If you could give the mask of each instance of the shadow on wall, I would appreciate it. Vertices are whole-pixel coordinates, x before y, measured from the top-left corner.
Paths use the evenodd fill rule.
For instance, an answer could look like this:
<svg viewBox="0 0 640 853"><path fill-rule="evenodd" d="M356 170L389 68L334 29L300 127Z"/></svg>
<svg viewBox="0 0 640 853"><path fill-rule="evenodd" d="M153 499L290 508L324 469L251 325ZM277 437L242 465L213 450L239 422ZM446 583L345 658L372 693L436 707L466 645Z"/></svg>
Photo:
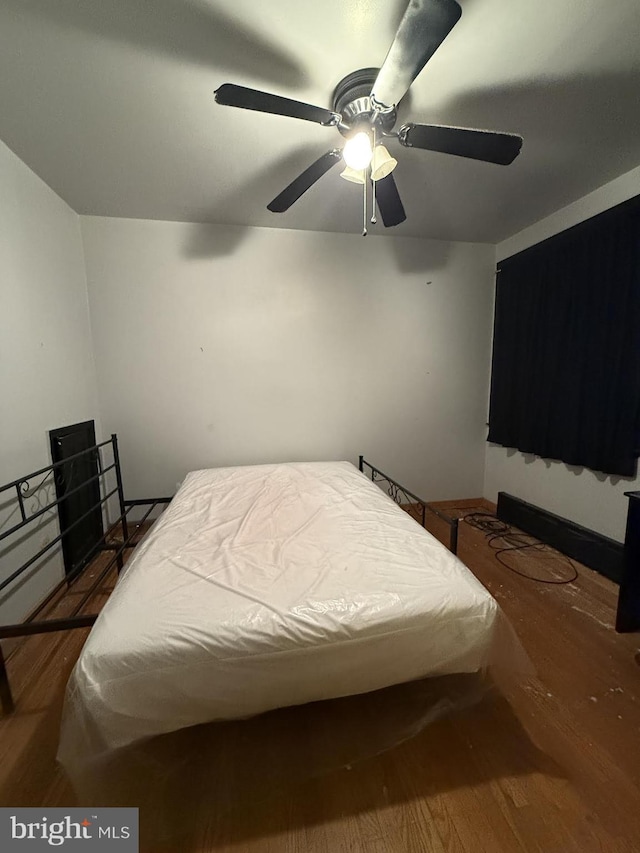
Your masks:
<svg viewBox="0 0 640 853"><path fill-rule="evenodd" d="M638 477L625 477L618 475L609 474L599 471L595 471L584 466L572 465L559 460L549 459L540 457L532 453L521 452L515 448L504 448L506 451L507 458L511 458L517 455L521 457L525 464L529 465L539 462L543 463L548 471L553 467L563 466L567 472L571 473L575 476L579 476L585 472L592 474L596 480L603 483L607 482L613 486L626 482L632 484L636 483ZM490 443L490 447L502 448L502 445Z"/></svg>
<svg viewBox="0 0 640 853"><path fill-rule="evenodd" d="M221 224L216 223L212 212L212 222L194 224L188 231L188 236L183 247L183 256L192 259L201 259L221 257L233 254L243 241L250 226Z"/></svg>
<svg viewBox="0 0 640 853"><path fill-rule="evenodd" d="M183 254L186 258L199 259L222 257L231 255L238 249L253 226L239 225L217 224L215 220L219 220L217 208L211 215L212 222L195 224L191 228L183 249ZM432 241L415 238L404 238L400 240L389 241L399 272L404 273L434 272L447 267L452 245L443 241ZM354 235L349 235L354 240L365 239ZM388 235L375 235L382 237Z"/></svg>
<svg viewBox="0 0 640 853"><path fill-rule="evenodd" d="M403 238L405 239L392 241L392 247L398 270L404 273L430 272L446 268L451 252L451 243L442 241L432 241L415 238ZM394 236L391 232L388 236Z"/></svg>
<svg viewBox="0 0 640 853"><path fill-rule="evenodd" d="M165 55L177 61L226 68L231 73L235 71L286 86L303 85L307 76L298 61L292 58L288 51L270 42L254 28L250 28L210 3L199 0L155 0L151 6L147 0L73 0L4 0L4 5L14 7L19 14L29 13L67 28L74 28L96 36L128 44L155 54Z"/></svg>

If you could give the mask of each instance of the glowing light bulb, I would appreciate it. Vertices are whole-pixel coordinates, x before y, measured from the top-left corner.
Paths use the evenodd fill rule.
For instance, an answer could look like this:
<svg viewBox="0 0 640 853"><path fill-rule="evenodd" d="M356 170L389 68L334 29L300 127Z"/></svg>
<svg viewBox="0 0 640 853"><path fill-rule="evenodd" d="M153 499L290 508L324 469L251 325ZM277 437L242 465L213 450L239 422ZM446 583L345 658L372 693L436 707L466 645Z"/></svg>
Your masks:
<svg viewBox="0 0 640 853"><path fill-rule="evenodd" d="M373 154L369 135L362 131L357 133L352 137L347 140L343 150L343 157L347 165L352 169L359 171L368 167L371 161Z"/></svg>

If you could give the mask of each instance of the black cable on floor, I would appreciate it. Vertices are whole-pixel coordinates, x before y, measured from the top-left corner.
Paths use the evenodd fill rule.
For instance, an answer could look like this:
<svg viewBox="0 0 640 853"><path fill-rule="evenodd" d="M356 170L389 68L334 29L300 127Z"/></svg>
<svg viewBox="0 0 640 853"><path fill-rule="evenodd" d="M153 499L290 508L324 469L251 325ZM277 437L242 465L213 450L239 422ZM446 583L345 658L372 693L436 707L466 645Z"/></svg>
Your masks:
<svg viewBox="0 0 640 853"><path fill-rule="evenodd" d="M572 560L565 555L561 554L528 534L517 531L491 513L485 512L473 512L463 516L463 520L473 527L484 533L488 543L495 551L495 555L498 562L510 571L526 579L550 585L560 585L572 583L578 578L578 572ZM519 570L508 564L500 555L512 552L522 552L526 550L559 554L573 572L572 576L567 579L546 579L533 576ZM501 542L506 544L501 547Z"/></svg>

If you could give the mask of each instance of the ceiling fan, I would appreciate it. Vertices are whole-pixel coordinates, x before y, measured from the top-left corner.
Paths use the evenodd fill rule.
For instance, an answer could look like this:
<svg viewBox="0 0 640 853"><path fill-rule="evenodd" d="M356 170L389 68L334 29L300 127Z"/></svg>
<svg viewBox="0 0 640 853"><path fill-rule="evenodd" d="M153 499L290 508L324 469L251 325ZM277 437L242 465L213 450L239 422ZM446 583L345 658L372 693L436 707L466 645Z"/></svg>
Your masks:
<svg viewBox="0 0 640 853"><path fill-rule="evenodd" d="M375 200L386 228L396 225L407 219L392 172L397 164L381 141L394 138L401 146L440 152L502 165L511 164L520 151L523 139L515 134L436 125L407 123L394 132L398 105L422 69L459 20L462 11L456 0L411 0L381 68L366 68L351 73L341 80L333 91L332 110L226 82L215 91L216 103L252 110L297 118L336 128L347 139L343 149L335 148L322 155L266 206L273 212L284 212L342 158L347 166L341 175L348 180L364 184L365 202L367 183L373 182Z"/></svg>

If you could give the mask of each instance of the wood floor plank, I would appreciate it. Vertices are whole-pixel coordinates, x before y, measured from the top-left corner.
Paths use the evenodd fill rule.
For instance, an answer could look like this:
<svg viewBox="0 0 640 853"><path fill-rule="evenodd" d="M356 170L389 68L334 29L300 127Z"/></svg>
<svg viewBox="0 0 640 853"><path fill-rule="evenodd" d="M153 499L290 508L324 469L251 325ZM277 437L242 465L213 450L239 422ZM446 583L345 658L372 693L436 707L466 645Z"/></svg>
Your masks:
<svg viewBox="0 0 640 853"><path fill-rule="evenodd" d="M243 723L228 726L208 760L189 767L167 787L165 800L146 802L141 811L143 853L239 853L355 853L480 853L603 853L636 853L640 848L640 635L617 635L613 628L617 589L611 582L577 563L578 577L566 585L547 585L524 578L500 564L482 532L460 520L459 555L498 600L535 664L536 675L518 684L504 683L479 705L433 723L409 741L345 768L328 768L324 760L332 730L322 732L315 743L301 740L297 765L279 755L278 723L267 729L272 740L256 765L239 766ZM30 638L13 652L7 664L17 704L16 714L0 719L0 805L72 806L77 801L55 758L64 687L87 630ZM506 555L512 568L550 578L570 577L571 566L565 558L549 551ZM437 505L462 519L472 511L491 512L492 506L479 498ZM52 604L56 616L70 612L89 576L71 593ZM446 543L449 527L434 516L429 516L429 528ZM106 581L96 607L106 600L116 575ZM131 779L130 796L135 796L140 780Z"/></svg>

